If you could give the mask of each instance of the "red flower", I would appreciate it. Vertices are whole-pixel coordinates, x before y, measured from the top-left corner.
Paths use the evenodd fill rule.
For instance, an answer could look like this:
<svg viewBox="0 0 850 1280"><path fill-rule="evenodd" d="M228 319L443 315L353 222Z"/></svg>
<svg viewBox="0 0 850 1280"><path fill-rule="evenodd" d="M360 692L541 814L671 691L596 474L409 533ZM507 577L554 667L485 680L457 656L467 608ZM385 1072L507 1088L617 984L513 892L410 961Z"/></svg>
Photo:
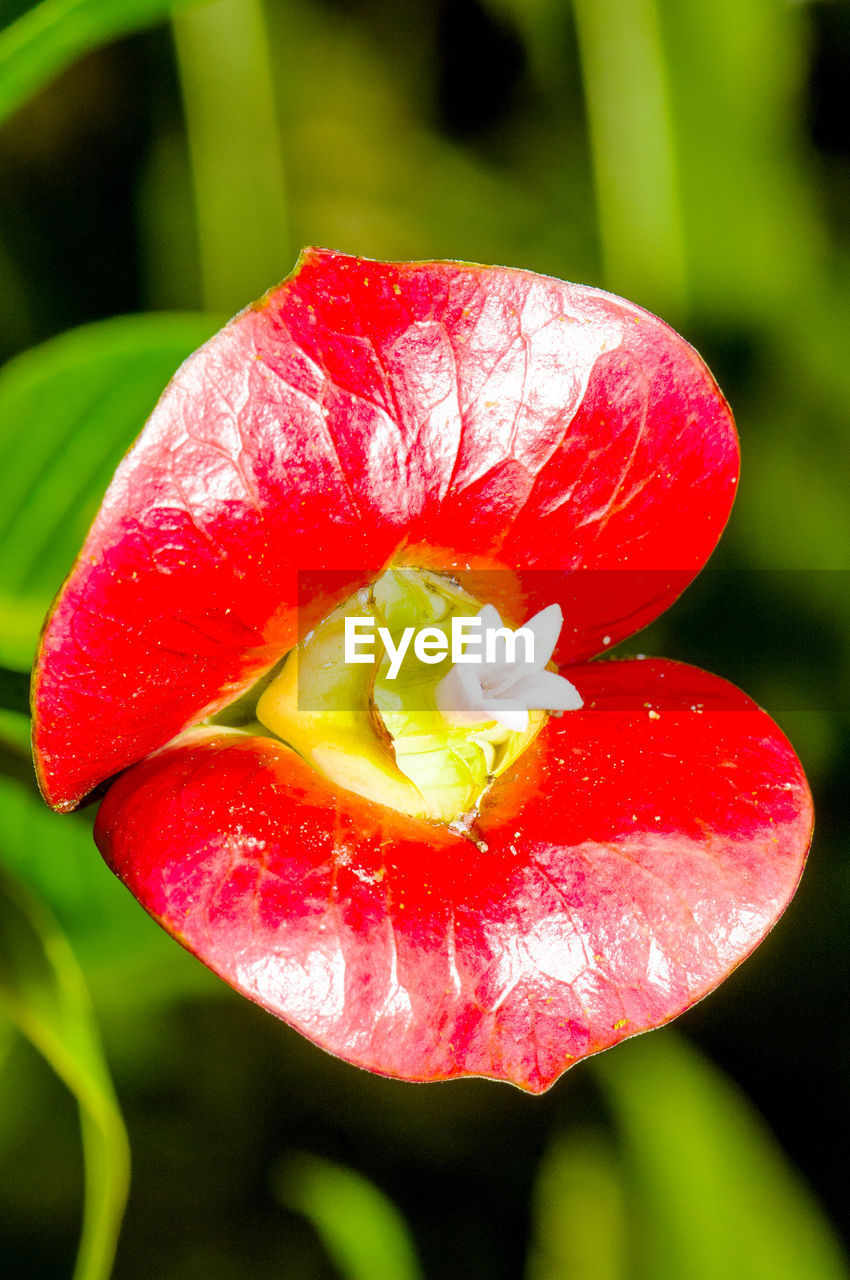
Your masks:
<svg viewBox="0 0 850 1280"><path fill-rule="evenodd" d="M116 477L46 627L34 688L34 742L41 787L52 806L65 811L118 772L97 816L96 839L107 861L150 913L224 979L331 1051L377 1072L421 1080L480 1073L540 1091L577 1059L672 1018L718 984L763 938L793 894L810 836L811 804L803 773L786 738L749 699L719 678L666 660L586 661L647 623L674 599L707 559L729 515L737 474L737 442L730 412L698 354L659 320L614 296L518 271L449 263L383 264L311 250L284 283L234 320L181 368ZM568 620L557 651L585 706L549 720L525 752L491 784L464 829L405 814L337 786L277 738L208 725L170 741L220 711L282 658L299 636L390 565L442 572L515 624L556 601ZM311 602L298 614L298 569L320 570Z"/></svg>

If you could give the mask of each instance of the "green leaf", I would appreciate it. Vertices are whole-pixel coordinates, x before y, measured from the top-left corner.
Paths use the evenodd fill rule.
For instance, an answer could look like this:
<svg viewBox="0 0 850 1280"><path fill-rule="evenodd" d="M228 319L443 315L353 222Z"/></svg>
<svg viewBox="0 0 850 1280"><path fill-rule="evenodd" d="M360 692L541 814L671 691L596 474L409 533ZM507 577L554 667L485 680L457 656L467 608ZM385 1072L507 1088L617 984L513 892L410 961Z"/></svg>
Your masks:
<svg viewBox="0 0 850 1280"><path fill-rule="evenodd" d="M93 809L61 817L47 809L36 790L31 763L9 731L8 718L0 720L0 770L11 776L0 776L0 813L3 817L0 838L0 869L6 868L53 912L70 940L100 1009L113 1015L132 1008L135 1015L152 1002L219 994L222 986L212 974L179 948L146 914L104 864L94 844L91 832Z"/></svg>
<svg viewBox="0 0 850 1280"><path fill-rule="evenodd" d="M420 1280L422 1274L404 1221L395 1205L371 1182L358 1173L307 1153L299 1153L285 1160L275 1175L274 1190L283 1205L303 1215L311 1222L340 1274L348 1280Z"/></svg>
<svg viewBox="0 0 850 1280"><path fill-rule="evenodd" d="M621 1179L629 1214L630 1266L619 1274L627 1280L762 1280L846 1280L848 1272L835 1239L814 1197L787 1161L772 1135L746 1098L715 1068L670 1031L637 1040L597 1059L596 1069L611 1105L621 1145Z"/></svg>
<svg viewBox="0 0 850 1280"><path fill-rule="evenodd" d="M167 19L172 12L197 6L203 0L41 0L0 33L0 121L6 118L53 77L85 53L111 40Z"/></svg>
<svg viewBox="0 0 850 1280"><path fill-rule="evenodd" d="M68 942L48 913L4 875L0 879L0 1005L75 1096L80 1110L85 1166L85 1199L82 1234L73 1280L108 1280L127 1195L129 1176L129 1152L126 1134L100 1043L85 984Z"/></svg>
<svg viewBox="0 0 850 1280"><path fill-rule="evenodd" d="M31 664L43 615L72 563L118 461L135 438L176 367L218 327L220 320L206 315L166 314L121 317L83 326L23 353L0 369L0 472L6 492L0 510L0 613L5 620L0 636L0 663L23 670Z"/></svg>
<svg viewBox="0 0 850 1280"><path fill-rule="evenodd" d="M64 931L70 936L75 947L82 946L81 960L84 964L118 944L122 935L126 945L133 946L138 930L134 925L146 926L147 920L102 862L92 839L90 811L61 817L49 811L37 793L30 764L31 785L26 787L13 777L0 777L0 809L3 819L0 841L0 863L56 914ZM19 756L15 745L7 742L5 749L9 757Z"/></svg>

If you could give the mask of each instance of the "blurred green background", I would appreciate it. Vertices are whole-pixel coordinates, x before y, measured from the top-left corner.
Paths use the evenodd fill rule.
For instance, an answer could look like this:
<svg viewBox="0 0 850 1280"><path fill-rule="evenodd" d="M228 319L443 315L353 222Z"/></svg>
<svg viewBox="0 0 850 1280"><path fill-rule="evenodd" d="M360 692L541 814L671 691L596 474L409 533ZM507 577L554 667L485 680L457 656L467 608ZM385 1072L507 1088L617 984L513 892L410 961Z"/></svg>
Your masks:
<svg viewBox="0 0 850 1280"><path fill-rule="evenodd" d="M0 1064L0 1275L83 1280L423 1280L831 1280L846 1276L847 964L850 585L850 7L839 0L220 0L208 4L150 0L0 0L0 641ZM228 990L154 927L104 868L90 840L90 813L59 819L43 809L32 785L22 693L42 615L70 564L113 468L178 363L229 315L285 275L308 242L380 258L450 257L520 266L612 289L662 314L702 350L737 412L744 463L739 501L713 566L662 621L623 649L685 658L733 679L770 709L795 742L815 789L819 825L804 885L777 930L725 986L675 1025L575 1068L541 1099L483 1080L417 1087L370 1076L330 1058Z"/></svg>

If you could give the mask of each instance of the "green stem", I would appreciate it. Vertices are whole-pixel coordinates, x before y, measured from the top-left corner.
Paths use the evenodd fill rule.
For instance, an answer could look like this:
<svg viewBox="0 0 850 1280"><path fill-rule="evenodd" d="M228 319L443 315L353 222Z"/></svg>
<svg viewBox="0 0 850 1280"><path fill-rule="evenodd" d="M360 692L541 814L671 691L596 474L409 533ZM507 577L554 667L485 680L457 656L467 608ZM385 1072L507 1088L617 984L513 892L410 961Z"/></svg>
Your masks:
<svg viewBox="0 0 850 1280"><path fill-rule="evenodd" d="M573 0L583 73L595 176L601 244L609 287L668 313L683 312L686 300L686 270L673 131L656 0Z"/></svg>
<svg viewBox="0 0 850 1280"><path fill-rule="evenodd" d="M79 1107L83 1144L85 1183L83 1223L73 1280L109 1280L129 1189L130 1163L128 1139L102 1049L85 981L67 939L39 903L20 891L6 876L0 877L0 1011L7 1014L73 1094Z"/></svg>
<svg viewBox="0 0 850 1280"><path fill-rule="evenodd" d="M80 1116L85 1168L85 1185L83 1227L73 1280L109 1280L111 1273L129 1190L130 1158L127 1134L111 1088L107 1095L99 1099L96 1107L81 1105Z"/></svg>
<svg viewBox="0 0 850 1280"><path fill-rule="evenodd" d="M174 17L173 26L185 108L196 209L204 302L208 310L234 312L282 278L291 267L281 141L278 127L271 56L261 0L218 0L200 9Z"/></svg>

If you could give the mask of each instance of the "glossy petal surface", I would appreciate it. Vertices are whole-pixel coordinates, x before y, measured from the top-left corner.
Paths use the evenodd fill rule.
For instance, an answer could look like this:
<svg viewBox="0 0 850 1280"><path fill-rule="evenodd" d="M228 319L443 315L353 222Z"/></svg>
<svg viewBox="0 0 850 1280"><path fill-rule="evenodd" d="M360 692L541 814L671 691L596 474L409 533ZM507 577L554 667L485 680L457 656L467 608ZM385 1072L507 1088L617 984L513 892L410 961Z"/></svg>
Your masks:
<svg viewBox="0 0 850 1280"><path fill-rule="evenodd" d="M286 281L229 325L183 365L117 475L46 628L34 689L34 741L41 785L54 808L72 809L90 789L227 702L290 647L296 638L297 570L342 570L334 598L314 601L317 618L391 562L455 571L474 595L478 570L504 569L504 589L484 591L512 625L557 601L567 620L557 659L582 660L649 622L679 593L709 555L728 516L737 476L737 442L729 410L698 355L660 320L612 295L519 271L451 263L381 264L312 249Z"/></svg>
<svg viewBox="0 0 850 1280"><path fill-rule="evenodd" d="M149 912L225 979L331 1051L380 1073L430 1080L471 1073L508 1079L531 1091L543 1090L577 1059L670 1019L714 987L751 951L780 914L796 886L811 832L811 803L802 770L782 733L748 698L716 677L671 662L634 660L574 667L569 674L585 700L585 709L549 721L533 748L490 790L472 835L477 841L335 790L288 749L271 741L205 732L195 741L167 749L124 775L110 790L99 814L96 837L105 857Z"/></svg>

